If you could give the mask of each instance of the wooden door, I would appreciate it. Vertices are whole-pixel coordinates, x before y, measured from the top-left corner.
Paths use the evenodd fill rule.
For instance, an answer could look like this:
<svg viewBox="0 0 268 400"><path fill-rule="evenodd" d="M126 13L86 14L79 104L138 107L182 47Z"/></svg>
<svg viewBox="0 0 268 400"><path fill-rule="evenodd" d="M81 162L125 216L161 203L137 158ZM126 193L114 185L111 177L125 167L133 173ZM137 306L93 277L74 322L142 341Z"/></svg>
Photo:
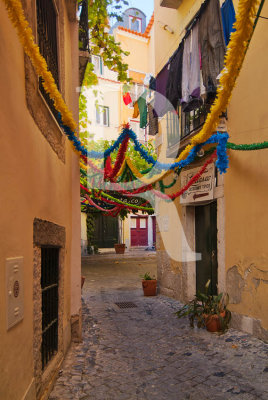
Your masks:
<svg viewBox="0 0 268 400"><path fill-rule="evenodd" d="M195 207L195 234L196 252L201 254L201 260L196 262L196 290L204 293L206 284L209 279L211 281L209 289L209 293L213 294L217 294L217 281L218 283L217 274L217 202L213 202L209 204Z"/></svg>
<svg viewBox="0 0 268 400"><path fill-rule="evenodd" d="M118 243L118 219L110 216L104 216L101 214L96 218L95 222L95 226L94 243L100 248L110 248L114 247L114 243Z"/></svg>
<svg viewBox="0 0 268 400"><path fill-rule="evenodd" d="M148 246L148 218L146 217L131 217L131 246Z"/></svg>

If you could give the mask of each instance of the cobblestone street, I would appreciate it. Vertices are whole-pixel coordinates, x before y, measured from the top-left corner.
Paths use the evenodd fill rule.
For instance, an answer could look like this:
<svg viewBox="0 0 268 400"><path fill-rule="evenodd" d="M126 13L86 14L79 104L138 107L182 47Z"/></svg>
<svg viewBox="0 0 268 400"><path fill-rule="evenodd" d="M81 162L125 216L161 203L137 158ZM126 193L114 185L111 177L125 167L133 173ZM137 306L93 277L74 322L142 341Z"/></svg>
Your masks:
<svg viewBox="0 0 268 400"><path fill-rule="evenodd" d="M50 396L50 400L80 399L101 400L140 400L147 399L168 400L195 399L202 400L235 399L239 400L268 399L268 345L243 333L232 329L220 336L208 333L205 329L189 329L188 320L179 319L173 314L181 306L178 301L159 295L155 297L143 297L140 274L149 271L156 276L155 254L146 252L121 256L105 255L87 257L83 262L83 273L86 277L83 293L83 343L73 345L66 358L56 384ZM137 307L122 309L117 307L116 302L133 302Z"/></svg>

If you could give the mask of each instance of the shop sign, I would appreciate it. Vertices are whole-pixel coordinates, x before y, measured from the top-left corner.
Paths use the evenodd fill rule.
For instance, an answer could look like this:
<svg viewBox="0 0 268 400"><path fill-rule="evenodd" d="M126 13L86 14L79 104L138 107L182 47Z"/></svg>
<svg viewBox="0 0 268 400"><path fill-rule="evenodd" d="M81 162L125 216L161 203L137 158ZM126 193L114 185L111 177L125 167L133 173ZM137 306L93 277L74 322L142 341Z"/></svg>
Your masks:
<svg viewBox="0 0 268 400"><path fill-rule="evenodd" d="M214 164L210 164L212 165L208 165L204 172L201 176L193 185L189 187L189 189L180 196L180 203L182 204L203 202L208 200L212 200L213 198L215 182L215 168ZM181 187L184 187L190 180L193 176L197 174L201 167L199 167L188 170L181 172Z"/></svg>

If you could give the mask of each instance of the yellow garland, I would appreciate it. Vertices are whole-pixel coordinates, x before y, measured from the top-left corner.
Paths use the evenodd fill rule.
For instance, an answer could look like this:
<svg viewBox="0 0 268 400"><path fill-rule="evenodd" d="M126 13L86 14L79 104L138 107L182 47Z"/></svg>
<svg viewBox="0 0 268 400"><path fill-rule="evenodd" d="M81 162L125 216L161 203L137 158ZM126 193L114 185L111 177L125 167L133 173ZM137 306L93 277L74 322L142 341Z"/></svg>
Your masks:
<svg viewBox="0 0 268 400"><path fill-rule="evenodd" d="M7 9L9 17L14 26L17 30L19 39L23 47L26 54L28 55L37 74L39 76L44 80L43 85L44 88L54 102L54 106L61 114L63 123L67 126L69 126L72 131L76 131L76 123L72 115L64 101L61 94L58 89L54 79L48 68L46 61L40 53L39 47L35 44L32 30L25 18L23 8L20 0L3 0Z"/></svg>
<svg viewBox="0 0 268 400"><path fill-rule="evenodd" d="M232 91L242 66L245 56L247 47L253 30L254 18L256 14L256 10L259 0L240 0L236 17L235 27L236 31L231 33L230 41L227 50L225 57L225 63L224 68L221 74L220 83L217 92L217 96L215 101L211 108L211 110L207 117L204 125L201 131L192 138L191 142L181 153L176 161L179 161L185 157L194 146L207 140L212 133L216 130L221 113L225 111L230 100Z"/></svg>
<svg viewBox="0 0 268 400"><path fill-rule="evenodd" d="M218 89L216 99L201 131L193 137L190 144L184 149L176 160L179 161L185 157L194 146L207 140L210 135L216 130L220 114L225 111L230 100L232 91L242 66L253 28L254 18L259 0L240 0L239 2L235 25L236 31L232 32L225 58L225 66L222 72ZM76 124L61 95L57 88L54 78L48 69L46 61L40 54L39 47L35 44L31 28L25 18L22 6L20 0L3 0L6 5L9 17L17 30L19 38L26 54L29 56L37 74L44 79L43 87L54 101L55 108L61 113L64 124L70 127L73 132L76 128ZM148 180L143 177L142 181L147 184L156 182L173 171L167 171L154 178Z"/></svg>

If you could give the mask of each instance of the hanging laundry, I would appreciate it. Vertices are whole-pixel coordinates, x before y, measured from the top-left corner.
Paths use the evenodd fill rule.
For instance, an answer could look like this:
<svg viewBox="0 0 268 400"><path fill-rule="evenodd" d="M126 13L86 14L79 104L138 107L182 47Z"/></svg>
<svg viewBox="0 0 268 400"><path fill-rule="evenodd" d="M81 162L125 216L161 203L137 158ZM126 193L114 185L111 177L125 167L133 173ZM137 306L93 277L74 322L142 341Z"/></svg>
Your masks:
<svg viewBox="0 0 268 400"><path fill-rule="evenodd" d="M228 45L230 38L230 34L235 31L234 24L236 20L234 5L232 0L225 0L225 1L222 5L221 10L222 22L223 26L223 30L225 41L226 46Z"/></svg>
<svg viewBox="0 0 268 400"><path fill-rule="evenodd" d="M158 117L154 115L153 110L153 104L149 103L148 106L148 110L149 128L149 135L155 136L158 132Z"/></svg>
<svg viewBox="0 0 268 400"><path fill-rule="evenodd" d="M147 92L145 89L145 92L139 97L138 102L137 100L140 116L140 128L145 128L147 125L147 111L146 98Z"/></svg>
<svg viewBox="0 0 268 400"><path fill-rule="evenodd" d="M137 100L134 104L134 110L132 118L136 118L134 119L138 118L139 114L140 114Z"/></svg>
<svg viewBox="0 0 268 400"><path fill-rule="evenodd" d="M166 97L171 104L174 109L177 109L178 102L182 97L182 70L183 52L184 42L182 42L177 51L170 62L169 76L168 76L166 92Z"/></svg>
<svg viewBox="0 0 268 400"><path fill-rule="evenodd" d="M201 106L203 102L200 98L200 65L199 36L199 25L197 22L185 40L184 46L182 66L182 99L181 97L182 108L184 112L188 112L192 110Z"/></svg>
<svg viewBox="0 0 268 400"><path fill-rule="evenodd" d="M201 52L203 82L207 92L207 100L213 101L216 95L217 81L217 77L223 68L225 51L225 42L224 38L219 0L208 0L202 8L202 13L200 14L199 27L199 41Z"/></svg>
<svg viewBox="0 0 268 400"><path fill-rule="evenodd" d="M155 92L156 88L156 79L152 76L150 79L149 84L149 88L150 90L154 90Z"/></svg>
<svg viewBox="0 0 268 400"><path fill-rule="evenodd" d="M167 106L168 104L166 98L166 92L167 84L169 73L169 68L168 70L169 65L166 65L159 73L156 78L156 84L155 101L154 114L158 116L158 117L162 117L166 113L168 108Z"/></svg>
<svg viewBox="0 0 268 400"><path fill-rule="evenodd" d="M123 100L126 106L127 105L129 104L132 103L132 100L130 95L128 92L123 95Z"/></svg>

